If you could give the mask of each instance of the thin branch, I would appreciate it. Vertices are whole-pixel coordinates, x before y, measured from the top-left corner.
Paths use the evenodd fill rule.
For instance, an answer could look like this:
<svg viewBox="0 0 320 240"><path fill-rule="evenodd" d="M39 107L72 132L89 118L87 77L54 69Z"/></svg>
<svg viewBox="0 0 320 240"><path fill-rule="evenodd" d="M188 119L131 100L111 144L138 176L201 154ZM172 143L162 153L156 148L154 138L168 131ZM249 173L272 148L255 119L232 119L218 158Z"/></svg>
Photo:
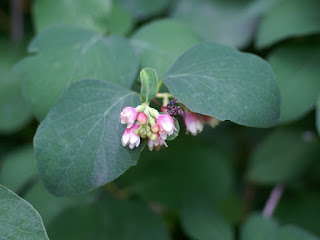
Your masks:
<svg viewBox="0 0 320 240"><path fill-rule="evenodd" d="M263 210L263 215L265 218L269 218L273 216L272 215L276 207L277 206L281 196L282 195L284 186L281 184L279 184L274 187L265 206Z"/></svg>

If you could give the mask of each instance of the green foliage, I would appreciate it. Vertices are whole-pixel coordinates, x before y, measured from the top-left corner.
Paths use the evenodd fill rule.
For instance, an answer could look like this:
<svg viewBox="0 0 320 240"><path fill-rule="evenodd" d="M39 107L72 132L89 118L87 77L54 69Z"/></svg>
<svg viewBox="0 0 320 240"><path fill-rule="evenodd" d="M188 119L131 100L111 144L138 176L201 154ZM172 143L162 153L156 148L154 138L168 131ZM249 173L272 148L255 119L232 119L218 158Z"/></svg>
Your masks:
<svg viewBox="0 0 320 240"><path fill-rule="evenodd" d="M319 13L320 3L318 0L279 0L266 14L262 20L258 29L256 39L256 43L257 47L261 48L268 47L273 44L279 41L286 39L290 37L297 37L310 34L319 33L320 31L320 17Z"/></svg>
<svg viewBox="0 0 320 240"><path fill-rule="evenodd" d="M48 230L49 236L53 239L59 239L63 240L76 239L80 240L95 239L99 240L102 239L123 240L132 239L147 240L151 239L158 240L169 240L169 237L164 225L160 218L144 205L136 203L132 201L124 201L108 198L96 203L83 205L76 208L69 208L62 213L49 225ZM70 223L67 226L66 222Z"/></svg>
<svg viewBox="0 0 320 240"><path fill-rule="evenodd" d="M11 239L16 240L20 239L41 240L48 239L48 237L41 218L37 211L27 202L8 189L1 185L0 186L0 225L1 239Z"/></svg>
<svg viewBox="0 0 320 240"><path fill-rule="evenodd" d="M24 86L24 91L28 102L34 114L39 120L43 120L49 111L55 104L59 97L71 83L83 79L102 79L126 87L131 87L137 71L138 63L131 47L126 39L114 36L104 37L91 31L73 27L56 26L46 30L40 33L32 42L29 47L29 51L36 54L25 59L20 62L17 67L20 71L26 73L26 80Z"/></svg>
<svg viewBox="0 0 320 240"><path fill-rule="evenodd" d="M173 20L166 19L164 20L156 21L144 26L135 33L133 34L131 42L140 58L140 67L142 68L149 67L155 70L160 80L163 80L165 74L174 62L183 52L196 43L200 41L200 39L196 33L189 27Z"/></svg>
<svg viewBox="0 0 320 240"><path fill-rule="evenodd" d="M93 0L89 1L85 0L57 0L53 1L49 0L38 0L34 2L34 22L36 26L37 31L41 31L47 27L54 25L62 24L72 26L82 27L103 33L107 31L106 27L106 23L111 10L111 0Z"/></svg>
<svg viewBox="0 0 320 240"><path fill-rule="evenodd" d="M169 89L173 96L177 98L190 109L195 112L215 117L221 120L228 120L242 125L254 127L270 127L276 124L279 117L279 112L280 94L274 78L273 72L265 61L253 55L239 52L235 49L212 43L200 43L187 51L178 59L168 72L165 79L165 83Z"/></svg>
<svg viewBox="0 0 320 240"><path fill-rule="evenodd" d="M276 76L276 79L281 92L281 108L280 123L284 123L290 121L300 118L308 113L313 107L320 93L320 83L319 79L320 71L319 65L320 59L320 45L318 44L294 43L296 44L287 44L281 46L271 53L269 58L269 62Z"/></svg>
<svg viewBox="0 0 320 240"><path fill-rule="evenodd" d="M16 62L22 55L22 47L17 45L11 44L6 40L0 38L0 103L0 133L9 133L14 132L21 129L25 124L29 122L30 118L30 112L23 98L22 93L22 78L13 71L13 67Z"/></svg>
<svg viewBox="0 0 320 240"><path fill-rule="evenodd" d="M141 85L141 89L140 94L142 98L145 102L149 102L155 97L158 90L158 78L156 73L153 69L149 68L144 68L140 73Z"/></svg>
<svg viewBox="0 0 320 240"><path fill-rule="evenodd" d="M56 105L40 125L35 136L34 143L36 158L40 176L48 190L52 193L59 196L68 195L77 195L91 190L107 183L113 180L124 172L131 166L136 164L140 153L143 148L143 143L138 149L132 150L121 146L121 136L125 127L119 122L119 114L124 107L129 106L137 106L139 103L139 98L137 94L131 91L115 85L99 80L83 80L73 85L65 92Z"/></svg>
<svg viewBox="0 0 320 240"><path fill-rule="evenodd" d="M248 172L248 176L251 181L267 184L274 184L278 182L289 182L297 179L304 174L312 162L318 160L320 146L319 141L311 132L304 132L297 130L279 129L272 133L266 138L260 144L251 155Z"/></svg>

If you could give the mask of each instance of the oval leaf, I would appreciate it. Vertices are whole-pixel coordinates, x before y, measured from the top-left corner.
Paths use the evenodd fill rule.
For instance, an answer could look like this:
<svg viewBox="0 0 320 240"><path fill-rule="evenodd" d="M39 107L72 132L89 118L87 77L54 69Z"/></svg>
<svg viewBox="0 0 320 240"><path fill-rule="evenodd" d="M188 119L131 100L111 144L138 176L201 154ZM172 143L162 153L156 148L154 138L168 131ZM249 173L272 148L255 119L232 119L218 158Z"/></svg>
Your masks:
<svg viewBox="0 0 320 240"><path fill-rule="evenodd" d="M156 96L158 88L158 78L156 73L153 69L149 68L144 68L140 73L141 82L142 86L141 85L141 90L140 94L142 98L145 102L150 102Z"/></svg>
<svg viewBox="0 0 320 240"><path fill-rule="evenodd" d="M26 201L21 198L17 195L8 189L1 185L0 186L0 227L1 239L21 239L44 240L49 240L41 218L37 211Z"/></svg>
<svg viewBox="0 0 320 240"><path fill-rule="evenodd" d="M34 13L34 20L37 31L41 31L47 27L54 25L60 24L76 26L82 27L104 33L107 31L106 27L109 13L111 8L111 0L89 0L91 1L83 0L42 0L38 1L34 1L34 7L33 5Z"/></svg>
<svg viewBox="0 0 320 240"><path fill-rule="evenodd" d="M136 164L141 151L142 151L144 144L140 144L139 148L132 150L121 145L121 137L125 127L119 120L119 115L123 108L127 106L136 107L140 102L138 95L131 91L103 81L97 80L83 80L73 85L68 89L38 128L34 141L35 153L40 176L48 190L55 195L76 195L87 192L95 188L105 184L113 180L123 173L131 166Z"/></svg>
<svg viewBox="0 0 320 240"><path fill-rule="evenodd" d="M259 27L257 32L256 43L257 47L262 48L267 47L281 40L291 37L295 37L299 36L312 34L320 32L320 16L319 12L320 6L320 1L316 0L282 0L277 2L266 14L262 20Z"/></svg>
<svg viewBox="0 0 320 240"><path fill-rule="evenodd" d="M248 173L249 179L254 182L269 184L274 184L280 182L288 182L296 179L303 175L312 162L318 160L320 145L318 140L312 132L304 132L297 130L289 130L279 129L268 136L255 150L252 154L250 159Z"/></svg>
<svg viewBox="0 0 320 240"><path fill-rule="evenodd" d="M316 104L316 126L319 136L320 134L320 97L319 97Z"/></svg>
<svg viewBox="0 0 320 240"><path fill-rule="evenodd" d="M282 227L281 227L278 232L277 237L276 236L275 240L319 240L319 238L318 237L299 227L292 225L287 225Z"/></svg>
<svg viewBox="0 0 320 240"><path fill-rule="evenodd" d="M144 68L149 67L155 70L160 80L162 80L169 68L179 56L181 54L190 47L200 41L200 39L196 33L189 27L176 21L167 19L167 20L154 21L144 26L133 35L131 42L137 53L140 57L140 67Z"/></svg>
<svg viewBox="0 0 320 240"><path fill-rule="evenodd" d="M243 125L253 127L270 127L276 124L279 117L280 107L280 96L278 87L275 81L273 73L268 64L262 59L254 55L240 52L235 49L214 43L200 43L190 49L181 55L166 75L165 83L174 97L193 111L218 118L220 120L228 120Z"/></svg>
<svg viewBox="0 0 320 240"><path fill-rule="evenodd" d="M320 91L320 83L319 79L320 71L319 65L320 59L320 45L295 43L297 44L289 44L281 46L273 52L271 54L268 60L275 74L281 93L281 112L279 122L282 123L288 122L300 118L310 111L314 106Z"/></svg>
<svg viewBox="0 0 320 240"><path fill-rule="evenodd" d="M38 53L34 56L28 57L17 65L18 71L26 73L26 80L24 86L24 90L26 98L33 112L39 120L43 120L46 115L56 102L59 97L70 84L76 81L84 79L99 79L120 85L127 88L131 87L138 69L138 61L131 47L126 39L114 36L104 37L91 31L73 27L57 26L48 29L39 34L33 41L29 47L29 51Z"/></svg>

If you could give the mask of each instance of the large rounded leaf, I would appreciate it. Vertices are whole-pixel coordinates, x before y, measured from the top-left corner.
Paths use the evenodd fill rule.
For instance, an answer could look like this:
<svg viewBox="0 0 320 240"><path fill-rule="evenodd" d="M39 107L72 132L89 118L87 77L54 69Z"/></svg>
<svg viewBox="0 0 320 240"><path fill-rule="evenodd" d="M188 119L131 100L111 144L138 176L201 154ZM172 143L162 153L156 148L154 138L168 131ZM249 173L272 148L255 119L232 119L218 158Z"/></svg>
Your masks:
<svg viewBox="0 0 320 240"><path fill-rule="evenodd" d="M35 136L34 143L36 158L40 176L48 190L55 195L75 195L90 191L95 188L113 180L123 173L131 166L136 164L140 153L143 148L143 143L139 148L132 150L121 145L121 137L125 127L119 120L119 115L122 109L127 106L137 106L140 102L138 95L131 91L109 83L99 80L83 80L71 86L63 95L56 105L40 125Z"/></svg>
<svg viewBox="0 0 320 240"><path fill-rule="evenodd" d="M176 61L167 74L165 79L165 83L174 97L193 111L218 118L220 120L228 120L242 125L254 127L270 127L276 124L279 117L280 109L280 98L279 89L275 81L273 72L267 63L262 59L254 55L240 52L235 49L214 43L200 43L188 50Z"/></svg>
<svg viewBox="0 0 320 240"><path fill-rule="evenodd" d="M111 8L111 0L54 0L56 1L48 0L35 0L34 3L34 19L35 25L37 30L40 31L49 26L60 24L68 25L79 26L83 27L103 33L107 31L106 25Z"/></svg>
<svg viewBox="0 0 320 240"><path fill-rule="evenodd" d="M19 63L17 67L20 71L26 73L26 80L24 86L24 90L26 98L34 113L39 120L42 120L54 105L59 97L70 84L81 79L100 79L120 85L127 88L131 87L138 69L138 61L131 47L126 39L114 36L104 37L91 31L73 27L56 26L42 32L34 39L29 48L30 52L36 52L36 55L27 58Z"/></svg>
<svg viewBox="0 0 320 240"><path fill-rule="evenodd" d="M320 16L319 12L320 6L320 1L316 0L281 0L270 9L267 13L262 20L257 32L256 43L257 47L261 48L269 46L277 42L286 38L312 34L320 32Z"/></svg>
<svg viewBox="0 0 320 240"><path fill-rule="evenodd" d="M317 161L319 157L319 150L320 145L318 139L314 136L312 132L304 132L297 130L290 130L280 129L270 134L266 139L265 138L253 152L250 158L248 173L249 179L255 182L267 184L274 184L280 182L289 182L298 178L304 174L313 161Z"/></svg>
<svg viewBox="0 0 320 240"><path fill-rule="evenodd" d="M8 189L0 185L0 227L1 239L16 239L45 240L49 240L41 218L37 211L27 202Z"/></svg>
<svg viewBox="0 0 320 240"><path fill-rule="evenodd" d="M138 30L133 36L131 41L136 51L140 57L140 67L143 68L149 67L155 70L160 80L162 80L169 68L179 56L181 54L186 50L201 40L192 29L185 25L173 20L161 20L159 21L152 22Z"/></svg>
<svg viewBox="0 0 320 240"><path fill-rule="evenodd" d="M269 62L276 76L276 79L281 92L281 112L279 121L282 123L294 120L302 117L313 108L320 92L320 79L319 81L320 71L319 65L320 59L320 45L297 43L299 44L290 44L284 45L272 52L269 58Z"/></svg>

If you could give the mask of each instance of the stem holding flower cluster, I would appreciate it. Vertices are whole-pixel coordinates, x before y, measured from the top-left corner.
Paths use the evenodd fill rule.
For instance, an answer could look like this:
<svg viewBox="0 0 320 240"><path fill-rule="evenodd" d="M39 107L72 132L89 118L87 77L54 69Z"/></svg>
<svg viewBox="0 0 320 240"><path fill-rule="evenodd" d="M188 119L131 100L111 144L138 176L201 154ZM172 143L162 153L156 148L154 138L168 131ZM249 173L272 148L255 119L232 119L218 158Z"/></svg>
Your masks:
<svg viewBox="0 0 320 240"><path fill-rule="evenodd" d="M272 215L276 207L277 206L281 196L282 195L284 186L281 184L277 184L273 189L269 197L263 210L263 215L265 218L269 218L273 216Z"/></svg>

